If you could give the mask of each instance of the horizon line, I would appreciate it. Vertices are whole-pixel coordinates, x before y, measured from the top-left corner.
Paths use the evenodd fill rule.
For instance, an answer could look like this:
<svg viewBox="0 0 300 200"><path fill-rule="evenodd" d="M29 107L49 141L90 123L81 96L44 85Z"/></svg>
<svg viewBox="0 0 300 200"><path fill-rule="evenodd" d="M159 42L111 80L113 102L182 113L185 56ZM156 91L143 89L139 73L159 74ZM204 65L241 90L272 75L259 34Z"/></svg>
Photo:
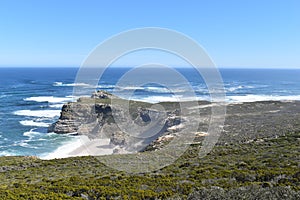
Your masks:
<svg viewBox="0 0 300 200"><path fill-rule="evenodd" d="M77 69L81 68L81 66L69 65L22 65L24 66L18 65L0 65L0 68L79 68ZM279 66L274 67L268 66L214 66L218 69L300 69L300 67L293 67L289 66L285 67ZM133 68L136 66L134 65L125 65L121 66L109 66L109 68ZM170 66L173 68L193 68L190 66ZM89 68L96 68L99 66L92 66Z"/></svg>

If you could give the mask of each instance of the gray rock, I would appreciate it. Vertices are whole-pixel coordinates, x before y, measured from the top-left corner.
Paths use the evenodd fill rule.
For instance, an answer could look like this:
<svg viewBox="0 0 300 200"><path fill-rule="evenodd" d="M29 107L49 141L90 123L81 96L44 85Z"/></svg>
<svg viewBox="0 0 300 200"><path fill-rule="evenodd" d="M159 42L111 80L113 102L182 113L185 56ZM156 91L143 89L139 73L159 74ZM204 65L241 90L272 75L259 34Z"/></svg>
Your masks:
<svg viewBox="0 0 300 200"><path fill-rule="evenodd" d="M101 90L100 90L98 91L97 91L91 95L91 98L106 99L112 99L114 96L111 94Z"/></svg>
<svg viewBox="0 0 300 200"><path fill-rule="evenodd" d="M63 105L60 117L57 122L51 125L48 129L49 132L54 132L60 134L67 134L71 133L81 135L87 135L90 139L103 138L110 138L110 144L117 146L120 146L129 151L138 151L145 148L150 143L166 132L168 132L168 128L180 124L180 119L175 111L173 112L168 112L167 116L164 112L143 107L143 105L149 105L146 103L136 102L137 106L128 113L123 106L116 103L112 104L108 99L117 97L102 91L98 91L91 96L94 98L89 98L85 97L79 98L77 102L69 103ZM149 138L142 137L140 138L137 136L144 133L139 133L139 128L147 125L151 123L151 121L156 122L156 124L152 124L153 128L149 132ZM126 130L120 131L120 122L123 125L122 130L125 126ZM117 125L115 121L116 117L119 120ZM161 127L156 130L155 127ZM135 115L135 119L131 118Z"/></svg>
<svg viewBox="0 0 300 200"><path fill-rule="evenodd" d="M110 144L122 146L126 145L126 141L127 143L126 138L129 136L126 136L126 134L120 131L119 131L112 133L112 135L110 140Z"/></svg>

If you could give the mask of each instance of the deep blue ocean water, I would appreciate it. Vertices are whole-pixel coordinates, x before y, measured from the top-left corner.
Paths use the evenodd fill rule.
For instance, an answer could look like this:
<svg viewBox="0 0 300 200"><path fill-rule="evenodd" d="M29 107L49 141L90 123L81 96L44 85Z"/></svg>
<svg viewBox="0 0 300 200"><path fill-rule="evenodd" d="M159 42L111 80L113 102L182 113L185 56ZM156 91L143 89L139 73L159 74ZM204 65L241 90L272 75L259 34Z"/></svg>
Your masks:
<svg viewBox="0 0 300 200"><path fill-rule="evenodd" d="M74 83L78 68L0 68L0 156L15 155L33 155L45 157L56 152L65 145L78 141L76 137L68 135L60 135L52 133L47 133L47 127L58 119L63 103L74 100L72 96ZM229 102L240 102L270 100L300 100L300 69L220 69L224 84L226 93L226 100ZM116 88L123 91L130 90L134 90L134 98L139 100L155 102L172 100L173 94L163 86L152 84L141 87L134 88L132 87ZM206 100L211 100L205 84L199 75L192 69L183 68L177 70L187 78L199 99ZM116 83L123 74L129 70L128 68L109 68L101 79L98 88L111 92L115 87ZM183 88L180 81L176 86L179 90Z"/></svg>

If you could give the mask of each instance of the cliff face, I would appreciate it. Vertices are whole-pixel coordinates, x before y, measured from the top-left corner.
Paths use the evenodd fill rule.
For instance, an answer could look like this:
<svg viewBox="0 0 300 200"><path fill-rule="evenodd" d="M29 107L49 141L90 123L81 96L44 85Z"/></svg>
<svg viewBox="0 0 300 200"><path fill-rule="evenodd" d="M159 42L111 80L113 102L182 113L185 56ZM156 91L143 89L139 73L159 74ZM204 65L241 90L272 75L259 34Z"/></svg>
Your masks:
<svg viewBox="0 0 300 200"><path fill-rule="evenodd" d="M166 113L155 109L150 108L153 104L133 101L129 102L123 99L119 99L112 95L99 90L89 98L79 98L77 102L68 103L63 106L59 120L53 124L48 128L48 132L54 132L60 134L67 134L86 135L91 139L109 138L112 145L118 145L129 151L138 151L142 150L150 143L154 140L163 135L176 131L176 127L181 123L178 110L169 109ZM149 132L150 137L139 137L139 130L135 130L135 125L142 126L148 126L151 122L151 118L158 122L155 127L160 127L159 131L156 128L153 133ZM119 121L122 121L123 127L120 128L113 117L117 117ZM129 112L125 110L123 104L126 103L130 103L130 108ZM111 99L117 99L118 103L112 104ZM139 146L134 145L133 149L133 143L139 143Z"/></svg>
<svg viewBox="0 0 300 200"><path fill-rule="evenodd" d="M54 132L60 134L66 134L70 133L81 134L86 134L85 128L87 130L87 125L91 125L95 123L99 124L99 126L103 125L111 119L112 115L111 104L97 103L93 105L89 103L84 103L80 101L73 103L68 103L63 105L60 117L58 121L53 124L48 128L48 132Z"/></svg>

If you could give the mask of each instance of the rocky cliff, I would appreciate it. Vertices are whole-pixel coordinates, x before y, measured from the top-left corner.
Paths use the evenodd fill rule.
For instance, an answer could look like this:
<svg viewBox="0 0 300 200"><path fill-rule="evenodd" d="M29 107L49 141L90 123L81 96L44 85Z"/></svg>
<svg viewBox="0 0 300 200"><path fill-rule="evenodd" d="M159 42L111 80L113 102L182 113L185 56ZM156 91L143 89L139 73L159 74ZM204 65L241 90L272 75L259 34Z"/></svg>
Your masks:
<svg viewBox="0 0 300 200"><path fill-rule="evenodd" d="M124 148L128 151L138 151L142 150L154 140L163 135L167 135L177 130L182 120L179 115L179 111L174 107L170 108L166 111L163 112L159 110L151 108L152 104L141 102L124 100L103 91L97 91L90 98L84 97L78 99L77 102L68 103L63 105L60 117L57 121L48 128L48 132L54 132L60 134L65 134L86 135L91 139L109 138L112 145L118 145ZM135 125L142 127L151 124L151 119L157 122L149 132L140 134ZM119 128L120 124L115 122L115 118L122 121L123 127ZM130 105L128 111L123 107L126 103ZM115 103L111 103L113 99ZM142 134L149 134L147 135L140 135Z"/></svg>

